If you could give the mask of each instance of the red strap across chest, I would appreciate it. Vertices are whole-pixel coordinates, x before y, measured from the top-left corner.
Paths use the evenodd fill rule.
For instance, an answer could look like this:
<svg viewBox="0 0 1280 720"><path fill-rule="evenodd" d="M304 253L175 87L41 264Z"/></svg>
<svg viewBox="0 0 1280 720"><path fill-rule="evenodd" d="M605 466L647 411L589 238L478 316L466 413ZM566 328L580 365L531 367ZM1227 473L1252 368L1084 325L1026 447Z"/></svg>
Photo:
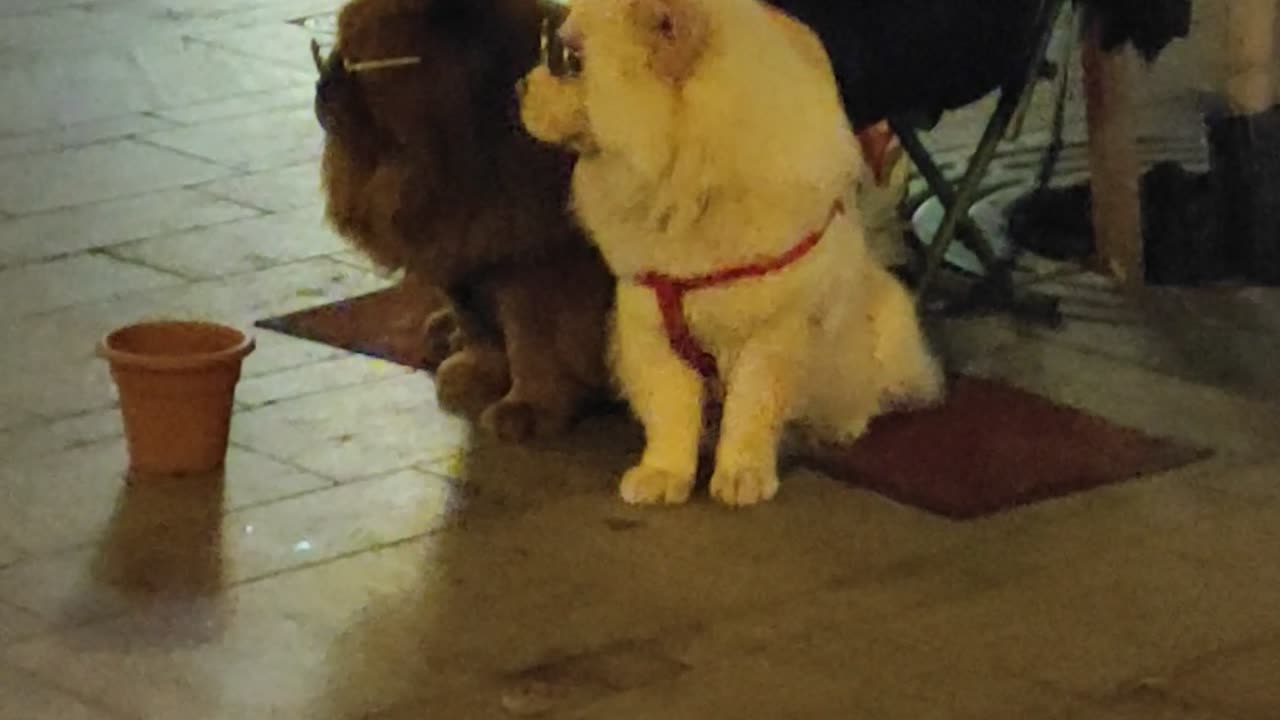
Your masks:
<svg viewBox="0 0 1280 720"><path fill-rule="evenodd" d="M833 205L826 221L821 228L808 234L783 254L754 263L727 268L700 275L681 277L654 272L643 273L635 276L635 282L652 290L657 301L670 346L687 364L705 378L718 378L719 372L715 357L700 344L689 326L684 311L684 297L688 292L727 284L743 279L766 276L785 268L807 255L819 242L836 216L844 211L843 202L837 201Z"/></svg>

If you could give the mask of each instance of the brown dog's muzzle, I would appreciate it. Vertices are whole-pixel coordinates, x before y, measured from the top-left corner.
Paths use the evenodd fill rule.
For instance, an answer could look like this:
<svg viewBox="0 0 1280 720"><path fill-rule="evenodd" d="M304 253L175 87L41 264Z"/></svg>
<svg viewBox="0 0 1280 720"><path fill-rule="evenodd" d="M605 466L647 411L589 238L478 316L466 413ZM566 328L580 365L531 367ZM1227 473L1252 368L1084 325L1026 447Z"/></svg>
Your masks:
<svg viewBox="0 0 1280 720"><path fill-rule="evenodd" d="M554 77L573 77L579 75L582 70L580 35L568 28L567 18L562 15L556 18L548 17L543 20L540 43L540 63L547 66Z"/></svg>
<svg viewBox="0 0 1280 720"><path fill-rule="evenodd" d="M546 66L553 77L572 77L581 73L580 59L574 49L564 42L560 30L565 20L565 15L561 6L553 6L552 11L543 18L540 33L540 45L538 66ZM527 89L527 79L522 78L517 81L516 90L518 97L524 97Z"/></svg>
<svg viewBox="0 0 1280 720"><path fill-rule="evenodd" d="M333 132L333 109L343 86L348 80L340 52L335 48L326 59L321 53L318 43L312 39L311 51L319 76L315 86L314 111L320 126L327 132Z"/></svg>

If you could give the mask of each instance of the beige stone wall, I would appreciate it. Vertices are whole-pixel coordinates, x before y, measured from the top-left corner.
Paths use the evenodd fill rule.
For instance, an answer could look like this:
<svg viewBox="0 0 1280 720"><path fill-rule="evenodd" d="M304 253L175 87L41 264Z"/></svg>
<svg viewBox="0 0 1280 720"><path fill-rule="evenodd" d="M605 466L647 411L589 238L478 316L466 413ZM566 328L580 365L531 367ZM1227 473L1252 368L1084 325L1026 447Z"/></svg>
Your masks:
<svg viewBox="0 0 1280 720"><path fill-rule="evenodd" d="M1203 125L1202 102L1205 95L1220 95L1224 86L1225 11L1227 4L1238 0L1194 0L1192 31L1188 38L1174 42L1151 67L1146 67L1139 63L1135 73L1139 131L1144 134L1167 136L1197 134ZM968 108L947 115L928 141L932 144L941 147L974 142L994 103L991 97ZM1080 85L1079 42L1073 42L1076 51L1071 60L1072 83L1069 94L1067 137L1079 141L1084 137L1084 96ZM1027 118L1026 131L1032 133L1048 129L1054 100L1054 86L1043 82L1037 89ZM1280 93L1280 72L1273 73L1273 82ZM1062 32L1070 31L1064 21ZM1280 25L1272 30L1280 35Z"/></svg>
<svg viewBox="0 0 1280 720"><path fill-rule="evenodd" d="M1154 91L1162 94L1180 86L1192 89L1218 93L1223 91L1228 73L1226 46L1227 33L1226 14L1229 3L1249 4L1250 0L1194 0L1194 30L1188 40L1178 43L1162 58L1154 75ZM1280 72L1273 72L1280 59L1272 57L1271 64L1273 69L1271 83L1280 92ZM1273 37L1280 36L1280 22L1275 22L1271 29Z"/></svg>

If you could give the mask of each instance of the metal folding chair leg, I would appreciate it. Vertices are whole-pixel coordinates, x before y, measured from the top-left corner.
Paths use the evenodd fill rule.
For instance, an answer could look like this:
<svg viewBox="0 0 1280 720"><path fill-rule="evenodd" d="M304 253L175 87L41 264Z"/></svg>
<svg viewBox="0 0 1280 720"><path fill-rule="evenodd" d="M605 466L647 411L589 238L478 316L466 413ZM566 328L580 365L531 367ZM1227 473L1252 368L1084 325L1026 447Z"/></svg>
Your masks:
<svg viewBox="0 0 1280 720"><path fill-rule="evenodd" d="M977 255L986 270L990 270L999 262L990 242L982 231L968 216L968 206L961 208L956 192L920 140L916 130L891 121L890 125L907 155L920 173L925 182L945 209L944 222L939 228L930 244L930 259L937 252L940 261L955 234L959 232L958 238ZM922 294L937 273L936 265L932 270L926 270L917 291ZM968 171L978 171L978 176L985 174L986 166L978 168L971 164ZM944 234L946 217L954 217L950 231Z"/></svg>
<svg viewBox="0 0 1280 720"><path fill-rule="evenodd" d="M986 126L981 139L959 183L953 188L922 144L913 128L896 118L890 118L890 124L906 152L945 209L941 224L927 248L925 267L916 290L918 298L925 298L940 269L946 254L959 229L965 233L963 239L979 258L986 272L991 298L1009 306L1005 309L1017 311L1010 270L996 255L989 242L969 217L969 211L976 199L980 183L989 168L999 144L1006 134L1024 99L1032 90L1039 77L1056 22L1066 4L1066 0L1045 0L1036 24L1035 43L1023 76L1002 88L997 106ZM1037 300L1028 307L1029 314L1052 323L1057 321L1056 307Z"/></svg>
<svg viewBox="0 0 1280 720"><path fill-rule="evenodd" d="M1030 292L1019 292L1015 289L1010 263L998 257L984 233L968 216L969 204L958 203L957 194L920 142L914 131L908 128L897 133L904 149L916 165L922 176L949 212L956 211L952 233L943 237L940 230L929 249L934 251L957 238L973 251L983 265L985 277L970 288L967 296L950 307L952 311L959 312L997 309L1051 327L1059 325L1062 319L1057 298ZM917 296L923 301L928 290L940 271L940 261L922 275L917 286ZM980 179L989 159L984 163L976 163L970 166Z"/></svg>

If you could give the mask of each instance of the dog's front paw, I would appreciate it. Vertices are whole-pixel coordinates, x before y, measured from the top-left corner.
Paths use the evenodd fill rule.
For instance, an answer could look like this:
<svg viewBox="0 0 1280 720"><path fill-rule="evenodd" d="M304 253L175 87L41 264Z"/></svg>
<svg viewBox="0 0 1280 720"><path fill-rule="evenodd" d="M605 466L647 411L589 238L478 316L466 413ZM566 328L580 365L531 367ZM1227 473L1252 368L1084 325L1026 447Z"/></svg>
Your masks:
<svg viewBox="0 0 1280 720"><path fill-rule="evenodd" d="M757 504L772 499L777 493L780 485L775 468L747 467L736 467L717 468L710 481L710 492L715 499L724 504L735 507L742 507Z"/></svg>
<svg viewBox="0 0 1280 720"><path fill-rule="evenodd" d="M431 314L424 323L422 332L424 344L423 362L428 370L435 370L448 358L462 349L461 333L455 314L449 309L441 309Z"/></svg>
<svg viewBox="0 0 1280 720"><path fill-rule="evenodd" d="M464 351L453 354L440 365L435 377L437 404L446 412L468 418L476 418L487 408L497 402L506 393L508 381L502 368L495 362L488 362L482 357Z"/></svg>
<svg viewBox="0 0 1280 720"><path fill-rule="evenodd" d="M620 482L619 493L623 500L630 504L682 504L690 498L694 484L693 475L684 476L668 471L643 465L637 465L626 472Z"/></svg>
<svg viewBox="0 0 1280 720"><path fill-rule="evenodd" d="M553 436L563 432L570 423L566 413L539 407L527 401L504 399L486 409L481 417L481 426L504 442L521 443L535 439Z"/></svg>

